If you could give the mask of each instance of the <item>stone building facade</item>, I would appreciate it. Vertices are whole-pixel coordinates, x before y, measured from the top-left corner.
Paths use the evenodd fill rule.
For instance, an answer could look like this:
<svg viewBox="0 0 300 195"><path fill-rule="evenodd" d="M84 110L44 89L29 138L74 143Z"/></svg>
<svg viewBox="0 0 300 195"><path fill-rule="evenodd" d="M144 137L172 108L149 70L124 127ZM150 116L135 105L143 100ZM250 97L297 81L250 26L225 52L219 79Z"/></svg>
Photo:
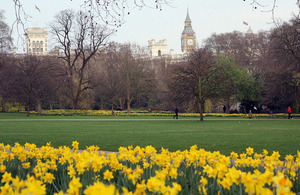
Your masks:
<svg viewBox="0 0 300 195"><path fill-rule="evenodd" d="M162 40L161 40L157 42L153 39L148 41L148 49L150 57L159 57L167 54L167 41L166 39Z"/></svg>
<svg viewBox="0 0 300 195"><path fill-rule="evenodd" d="M172 48L169 53L167 50L167 41L166 39L160 40L157 42L153 39L148 41L148 53L150 58L159 58L163 57L166 58L171 59L172 62L176 62L181 61L191 52L192 52L197 49L196 48L196 36L194 30L193 32L192 23L189 14L188 10L187 13L186 18L184 24L184 29L181 35L181 48L182 52L178 53L174 53L174 51Z"/></svg>
<svg viewBox="0 0 300 195"><path fill-rule="evenodd" d="M39 55L47 55L48 53L48 35L47 28L27 28L26 31L25 35L26 41L26 54Z"/></svg>

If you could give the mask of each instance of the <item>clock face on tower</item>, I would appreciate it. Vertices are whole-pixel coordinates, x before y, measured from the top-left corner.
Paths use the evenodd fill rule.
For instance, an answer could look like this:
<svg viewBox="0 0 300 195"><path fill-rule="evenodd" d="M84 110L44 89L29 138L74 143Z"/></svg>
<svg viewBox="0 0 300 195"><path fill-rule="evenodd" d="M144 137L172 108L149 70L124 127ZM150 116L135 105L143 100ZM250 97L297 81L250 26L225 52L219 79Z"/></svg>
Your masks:
<svg viewBox="0 0 300 195"><path fill-rule="evenodd" d="M193 45L194 41L192 39L188 39L187 42L188 45Z"/></svg>

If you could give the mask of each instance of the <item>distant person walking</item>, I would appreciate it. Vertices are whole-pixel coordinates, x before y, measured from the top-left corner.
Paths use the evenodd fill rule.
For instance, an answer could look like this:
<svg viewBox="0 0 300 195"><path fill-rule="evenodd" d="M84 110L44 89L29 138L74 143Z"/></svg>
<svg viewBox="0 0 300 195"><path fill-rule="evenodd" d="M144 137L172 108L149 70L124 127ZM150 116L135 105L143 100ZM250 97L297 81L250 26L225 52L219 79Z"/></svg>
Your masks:
<svg viewBox="0 0 300 195"><path fill-rule="evenodd" d="M250 108L249 111L248 116L250 120L252 117L252 110Z"/></svg>
<svg viewBox="0 0 300 195"><path fill-rule="evenodd" d="M176 114L172 117L178 119L178 111L179 113L177 106L174 111L175 113Z"/></svg>
<svg viewBox="0 0 300 195"><path fill-rule="evenodd" d="M288 107L288 119L289 119L293 118L291 116L292 111L291 107Z"/></svg>
<svg viewBox="0 0 300 195"><path fill-rule="evenodd" d="M224 104L223 110L225 114L226 112L226 106Z"/></svg>

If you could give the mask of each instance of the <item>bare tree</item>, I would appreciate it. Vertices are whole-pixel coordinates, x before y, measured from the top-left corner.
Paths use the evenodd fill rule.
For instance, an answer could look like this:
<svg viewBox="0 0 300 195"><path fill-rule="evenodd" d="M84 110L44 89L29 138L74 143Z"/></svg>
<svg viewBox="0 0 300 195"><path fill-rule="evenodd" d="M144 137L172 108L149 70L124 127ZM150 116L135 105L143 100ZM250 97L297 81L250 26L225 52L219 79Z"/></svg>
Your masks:
<svg viewBox="0 0 300 195"><path fill-rule="evenodd" d="M176 102L182 104L188 104L192 102L199 106L200 116L200 120L203 121L204 104L206 100L212 96L212 94L209 77L209 73L214 63L213 53L207 49L200 49L189 55L187 63L180 64L175 67L174 68L169 85L169 89L170 97Z"/></svg>
<svg viewBox="0 0 300 195"><path fill-rule="evenodd" d="M28 115L29 117L29 111L36 107L36 111L40 114L42 113L42 104L46 105L53 101L56 97L57 91L60 85L56 77L56 73L57 69L54 68L56 64L52 57L40 56L21 56L7 55L1 54L0 59L0 92L2 108L2 112L6 112L5 102L14 103L19 102L27 107Z"/></svg>
<svg viewBox="0 0 300 195"><path fill-rule="evenodd" d="M267 3L262 0L249 0L250 4L253 8L254 9L260 9L265 12L270 12L272 13L272 17L275 22L276 9L278 9L277 2L277 0L274 0L267 4ZM295 4L295 6L298 6L300 8L300 0L294 0ZM298 14L298 17L300 13L300 9L299 12L295 14ZM247 0L242 0L245 1Z"/></svg>
<svg viewBox="0 0 300 195"><path fill-rule="evenodd" d="M246 40L243 33L236 31L232 32L219 34L213 33L209 38L205 40L205 46L210 49L212 50L215 55L222 55L228 57L238 57L238 56L243 54L243 45L246 41Z"/></svg>
<svg viewBox="0 0 300 195"><path fill-rule="evenodd" d="M284 62L285 61L277 62L273 59L267 65L267 67L264 71L262 76L264 81L263 96L262 101L264 105L268 105L272 110L281 112L286 110L287 107L293 105L295 99L299 97L299 92L295 91L295 89L292 85L293 81L293 75ZM295 96L298 92L298 97Z"/></svg>
<svg viewBox="0 0 300 195"><path fill-rule="evenodd" d="M101 96L101 100L103 103L104 96L108 101L111 107L112 113L113 115L114 111L114 107L117 107L121 109L123 108L122 98L122 90L123 90L122 86L121 73L120 69L121 59L118 52L116 48L119 46L114 43L110 43L108 49L107 47L107 52L103 53L98 57L102 59L101 62L102 62L100 67L97 68L101 69L99 74L101 74L101 83L97 86L95 90L99 93L96 93Z"/></svg>
<svg viewBox="0 0 300 195"><path fill-rule="evenodd" d="M238 66L247 68L250 72L254 74L258 74L261 70L260 60L263 55L268 52L268 48L269 36L267 32L260 32L257 34L246 32L248 33L243 33L235 31L234 32L219 34L212 34L209 38L205 40L205 47L211 49L215 55L221 55L227 57L233 57L235 61Z"/></svg>
<svg viewBox="0 0 300 195"><path fill-rule="evenodd" d="M298 69L299 71L300 67L300 18L296 17L293 17L289 22L285 22L272 30L270 37L271 40L273 44L274 49L277 51L279 55L285 55L289 57L294 59L294 63L293 64L294 68Z"/></svg>
<svg viewBox="0 0 300 195"><path fill-rule="evenodd" d="M75 13L71 10L64 10L55 16L55 21L51 25L51 31L56 38L58 45L59 51L61 51L59 58L63 60L65 67L65 78L68 88L71 107L75 109L78 108L79 101L83 92L94 87L91 77L92 76L89 72L89 63L94 56L105 44L108 38L111 33L105 28L96 23L93 22L93 18L91 18L82 12Z"/></svg>
<svg viewBox="0 0 300 195"><path fill-rule="evenodd" d="M30 111L34 106L38 106L38 112L41 113L41 105L42 101L47 100L55 96L56 89L55 85L55 77L52 75L50 59L42 57L28 55L28 56L16 58L12 58L14 63L5 71L3 75L6 80L5 87L1 89L6 89L5 94L15 101L26 105L27 111L27 116L30 116Z"/></svg>
<svg viewBox="0 0 300 195"><path fill-rule="evenodd" d="M0 53L6 53L10 51L11 51L12 47L12 39L10 31L10 27L5 23L4 11L2 10L0 10Z"/></svg>
<svg viewBox="0 0 300 195"><path fill-rule="evenodd" d="M12 55L2 54L0 54L0 84L1 82L0 89L1 107L1 111L4 112L6 112L7 111L5 105L8 102L14 102L15 100L12 94L11 87L12 86L13 86L14 78L15 68L14 64L16 60L15 59Z"/></svg>
<svg viewBox="0 0 300 195"><path fill-rule="evenodd" d="M117 28L121 27L121 25L125 23L125 16L130 14L129 8L133 7L137 7L141 9L145 7L157 9L161 11L164 5L172 5L174 0L153 0L149 1L141 0L82 0L78 2L73 2L80 4L82 8L86 11L88 17L92 19L92 18L96 21L101 21L106 24ZM11 28L15 28L18 32L19 38L23 40L22 33L21 31L25 32L26 27L25 26L25 22L31 17L24 8L23 3L24 5L25 0L12 0L14 3L15 20Z"/></svg>
<svg viewBox="0 0 300 195"><path fill-rule="evenodd" d="M143 49L135 45L110 43L106 51L99 56L101 59L101 64L99 64L98 69L100 69L101 81L95 89L98 96L101 96L101 101L105 99L104 103L108 104L113 113L115 108L123 110L126 106L129 113L132 107L146 107L156 85L156 81L154 76L154 72L151 68L149 59L143 55Z"/></svg>
<svg viewBox="0 0 300 195"><path fill-rule="evenodd" d="M269 37L270 42L269 45L268 53L265 54L265 59L263 62L264 72L263 77L265 85L264 90L264 102L269 104L278 109L289 106L293 106L296 110L298 112L300 108L300 73L299 75L300 69L300 25L299 18L295 17L289 22L284 23L277 27L272 30Z"/></svg>
<svg viewBox="0 0 300 195"><path fill-rule="evenodd" d="M120 57L121 61L120 66L122 87L124 88L124 97L126 97L127 109L128 113L130 112L132 103L137 97L148 96L153 89L155 85L155 80L153 72L150 68L150 61L142 55L142 49L134 45L123 45L120 49Z"/></svg>
<svg viewBox="0 0 300 195"><path fill-rule="evenodd" d="M85 8L92 18L93 17L97 17L99 18L107 24L112 25L117 27L121 27L122 24L124 24L124 20L125 16L130 14L129 8L132 7L137 7L141 9L145 7L159 9L157 10L162 10L163 6L166 5L171 5L174 0L154 0L150 1L140 0L116 0L118 1L112 0L107 0L103 1L95 0L84 0L83 4Z"/></svg>

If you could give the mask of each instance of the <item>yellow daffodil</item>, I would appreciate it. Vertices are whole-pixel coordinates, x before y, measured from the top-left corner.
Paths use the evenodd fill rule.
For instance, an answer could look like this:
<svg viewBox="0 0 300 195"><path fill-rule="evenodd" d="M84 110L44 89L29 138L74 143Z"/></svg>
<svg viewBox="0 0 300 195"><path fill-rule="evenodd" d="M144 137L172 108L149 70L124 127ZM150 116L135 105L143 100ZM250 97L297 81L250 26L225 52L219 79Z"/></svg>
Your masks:
<svg viewBox="0 0 300 195"><path fill-rule="evenodd" d="M254 149L250 147L249 146L246 150L247 155L249 155L249 156L253 154L254 152L253 151Z"/></svg>
<svg viewBox="0 0 300 195"><path fill-rule="evenodd" d="M114 178L113 173L108 170L107 170L102 174L104 175L104 179L109 181Z"/></svg>
<svg viewBox="0 0 300 195"><path fill-rule="evenodd" d="M223 155L218 151L209 152L194 145L188 150L172 152L165 148L161 148L159 154L154 147L148 146L144 148L137 146L120 147L118 157L116 153L106 154L96 146L90 146L85 150L78 152L79 143L75 140L72 144L72 149L66 146L62 146L57 149L53 148L50 142L40 148L33 144L27 143L23 146L16 142L13 148L0 142L0 171L2 175L0 194L16 194L15 192L22 194L46 194L46 186L53 186L59 195L65 194L117 194L121 193L127 195L153 193L173 195L180 193L182 184L185 190L189 185L198 186L197 191L193 193L207 194L212 186L219 186L212 190L217 194L224 190L240 189L242 194L292 194L293 185L298 179L298 171L300 167L300 151L296 152L298 156L288 155L284 157L285 161L280 160L280 153L275 151L268 157L268 151L264 150L262 154L254 153L254 149L250 147L246 148L246 152L241 154L231 152L230 156ZM6 172L16 168L22 177L12 177L12 173ZM71 182L63 184L67 187L62 191L59 185L60 181L67 181L71 178ZM114 181L123 181L114 186ZM110 183L113 185L106 185L102 182ZM201 177L200 181L192 180ZM189 183L179 183L185 180ZM55 178L56 175L63 178ZM23 173L28 174L25 178ZM81 187L85 189L82 193ZM174 183L175 179L178 183Z"/></svg>
<svg viewBox="0 0 300 195"><path fill-rule="evenodd" d="M28 163L22 163L22 167L25 169L31 168L30 167L30 162L26 162Z"/></svg>
<svg viewBox="0 0 300 195"><path fill-rule="evenodd" d="M114 185L111 185L107 186L101 182L97 182L93 184L94 185L89 186L84 190L84 194L87 195L103 194L108 195L119 195L119 193L116 189Z"/></svg>
<svg viewBox="0 0 300 195"><path fill-rule="evenodd" d="M161 182L160 180L155 177L150 177L152 178L148 179L147 184L147 186L146 184L148 190L151 192L155 193L159 191L160 190Z"/></svg>
<svg viewBox="0 0 300 195"><path fill-rule="evenodd" d="M4 183L8 183L12 180L11 173L6 172L2 175L2 178L1 182Z"/></svg>

